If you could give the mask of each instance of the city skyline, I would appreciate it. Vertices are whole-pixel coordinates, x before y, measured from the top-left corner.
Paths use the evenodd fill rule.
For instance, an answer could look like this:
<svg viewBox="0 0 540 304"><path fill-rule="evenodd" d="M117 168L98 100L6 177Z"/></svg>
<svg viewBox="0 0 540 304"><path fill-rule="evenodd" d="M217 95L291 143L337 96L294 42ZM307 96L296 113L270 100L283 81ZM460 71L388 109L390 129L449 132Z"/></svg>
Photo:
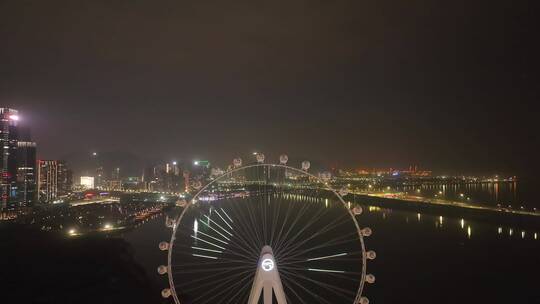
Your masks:
<svg viewBox="0 0 540 304"><path fill-rule="evenodd" d="M64 160L68 159L70 164L74 165L76 176L92 175L91 171L95 170L95 160L105 155L106 169L110 170L119 169L127 170L128 175L137 175L134 171L141 171L146 167L163 163L179 162L189 164L194 161L206 158L198 155L215 155L215 162L212 158L212 164L219 167L225 167L233 161L227 154L207 152L189 155L183 155L179 153L171 153L172 156L145 156L133 151L110 150L105 147L101 150L97 149L72 151L67 153L63 153L61 157L57 155L50 157L44 157L43 153L40 154L42 147L47 150L47 143L40 144L40 148L34 157L40 160L60 159ZM438 174L463 175L477 175L488 176L492 175L511 176L522 175L527 176L532 172L514 167L505 171L497 166L480 170L474 167L462 168L442 167L435 165L436 170L428 167L421 161L415 163L403 161L390 162L386 161L369 163L363 162L352 162L346 163L339 160L340 154L333 154L334 159L322 157L318 159L310 159L320 167L333 170L342 169L357 171L405 171L420 168L425 171L434 172ZM16 121L20 136L19 140L21 147L31 147L35 152L38 140L31 138L32 130L29 126L31 122L23 120L23 115L17 109L3 108L16 112ZM267 153L257 149L242 151L229 155L236 157L243 156L249 161L255 153ZM275 150L269 157L277 159L284 152L270 147L270 151ZM292 156L295 162L299 163L309 158L298 156ZM125 160L126 155L130 161ZM311 153L305 152L306 156Z"/></svg>

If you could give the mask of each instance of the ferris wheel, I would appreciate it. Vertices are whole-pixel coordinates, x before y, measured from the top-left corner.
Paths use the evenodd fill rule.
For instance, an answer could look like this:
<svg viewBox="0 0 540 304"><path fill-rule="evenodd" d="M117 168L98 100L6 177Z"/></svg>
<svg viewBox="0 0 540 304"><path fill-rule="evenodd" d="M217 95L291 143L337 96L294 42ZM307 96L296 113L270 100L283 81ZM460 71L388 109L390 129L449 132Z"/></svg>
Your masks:
<svg viewBox="0 0 540 304"><path fill-rule="evenodd" d="M374 283L376 277L366 272L367 261L376 259L376 252L366 249L364 238L373 234L369 227L361 227L357 218L362 212L362 208L343 199L347 189L335 190L329 186L330 174L322 174L318 177L309 173L310 163L305 160L299 169L287 165L288 157L282 154L279 164L264 163L264 155L257 155L257 162L243 166L241 158L234 159L231 169L199 188L196 194L188 200L178 202L184 209L170 224L173 229L170 241L159 243L160 250L168 251L168 263L158 267L158 272L168 278L170 286L162 291L162 297L173 299L176 304L233 303L263 304L312 303L339 304L366 304L370 302L363 294L365 283Z"/></svg>

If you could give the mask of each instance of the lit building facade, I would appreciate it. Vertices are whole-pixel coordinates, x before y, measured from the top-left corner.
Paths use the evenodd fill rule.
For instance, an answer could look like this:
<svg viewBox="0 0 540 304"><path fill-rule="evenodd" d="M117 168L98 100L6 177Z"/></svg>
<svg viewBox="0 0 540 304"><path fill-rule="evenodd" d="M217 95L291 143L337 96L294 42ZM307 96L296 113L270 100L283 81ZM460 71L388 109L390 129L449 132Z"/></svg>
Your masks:
<svg viewBox="0 0 540 304"><path fill-rule="evenodd" d="M94 181L95 180L94 177L90 176L81 176L80 179L80 185L85 189L94 189L95 186Z"/></svg>
<svg viewBox="0 0 540 304"><path fill-rule="evenodd" d="M16 146L18 146L16 160L17 158L17 184L18 196L17 200L20 205L27 206L31 205L37 200L36 186L37 182L36 165L36 143L34 142L19 141Z"/></svg>
<svg viewBox="0 0 540 304"><path fill-rule="evenodd" d="M10 108L0 108L0 180L0 209L10 207L12 203L16 202L17 196L17 163L16 159L18 136L17 132L19 116L18 115L18 111Z"/></svg>
<svg viewBox="0 0 540 304"><path fill-rule="evenodd" d="M38 201L44 203L49 203L53 202L58 198L66 195L71 192L71 183L72 185L71 173L65 162L53 160L39 160L37 164L38 172L38 187L37 191L38 197Z"/></svg>
<svg viewBox="0 0 540 304"><path fill-rule="evenodd" d="M159 165L154 167L146 168L143 173L142 179L143 183L143 188L148 191L171 192L183 192L183 181L181 173L182 172L180 166L175 162L172 163L168 163L163 165Z"/></svg>
<svg viewBox="0 0 540 304"><path fill-rule="evenodd" d="M58 196L64 196L70 194L72 191L73 180L72 177L72 173L65 161L57 161L58 171L58 182L57 180L58 188Z"/></svg>
<svg viewBox="0 0 540 304"><path fill-rule="evenodd" d="M57 198L58 190L58 168L57 161L49 160L39 160L37 164L38 172L38 192L37 190L38 197L38 201L44 203L53 202Z"/></svg>

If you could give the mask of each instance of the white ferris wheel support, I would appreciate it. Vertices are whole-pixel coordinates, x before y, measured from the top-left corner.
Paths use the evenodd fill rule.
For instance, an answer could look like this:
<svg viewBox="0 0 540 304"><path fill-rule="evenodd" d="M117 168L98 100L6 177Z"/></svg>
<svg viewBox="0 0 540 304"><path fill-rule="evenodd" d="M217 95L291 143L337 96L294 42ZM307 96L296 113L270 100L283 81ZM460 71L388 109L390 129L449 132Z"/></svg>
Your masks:
<svg viewBox="0 0 540 304"><path fill-rule="evenodd" d="M258 304L262 291L263 293L264 304L273 304L273 292L275 296L278 304L287 304L285 295L279 273L274 257L273 252L270 246L265 246L262 250L257 269L248 302L248 304Z"/></svg>

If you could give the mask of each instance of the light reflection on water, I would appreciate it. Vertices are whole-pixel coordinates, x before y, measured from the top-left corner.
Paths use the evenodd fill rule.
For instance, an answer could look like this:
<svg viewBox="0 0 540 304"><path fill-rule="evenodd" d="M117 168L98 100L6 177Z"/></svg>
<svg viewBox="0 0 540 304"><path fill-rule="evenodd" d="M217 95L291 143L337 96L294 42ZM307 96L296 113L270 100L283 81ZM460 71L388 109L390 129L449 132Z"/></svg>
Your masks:
<svg viewBox="0 0 540 304"><path fill-rule="evenodd" d="M428 198L436 198L454 201L463 201L489 204L494 205L500 204L502 206L515 209L535 210L540 208L540 204L533 190L535 187L529 180L520 181L506 182L462 183L435 184L411 185L398 185L393 188L394 191L402 191L412 195L419 195Z"/></svg>
<svg viewBox="0 0 540 304"><path fill-rule="evenodd" d="M503 234L510 237L514 236L514 230L520 230L520 239L529 239L538 240L538 232L534 230L517 229L516 227L498 225L489 223L485 223L468 220L464 218L459 219L451 217L446 217L442 215L437 216L428 214L418 213L416 215L416 221L410 222L409 217L413 216L413 213L405 211L395 210L387 208L383 208L376 206L366 206L367 213L374 217L379 217L384 220L391 218L394 220L401 221L407 225L422 222L433 222L436 230L444 229L451 230L465 230L464 233L468 238L472 238L472 234L475 226L483 226L482 233L489 233L495 235L499 235ZM392 225L396 225L395 221Z"/></svg>

